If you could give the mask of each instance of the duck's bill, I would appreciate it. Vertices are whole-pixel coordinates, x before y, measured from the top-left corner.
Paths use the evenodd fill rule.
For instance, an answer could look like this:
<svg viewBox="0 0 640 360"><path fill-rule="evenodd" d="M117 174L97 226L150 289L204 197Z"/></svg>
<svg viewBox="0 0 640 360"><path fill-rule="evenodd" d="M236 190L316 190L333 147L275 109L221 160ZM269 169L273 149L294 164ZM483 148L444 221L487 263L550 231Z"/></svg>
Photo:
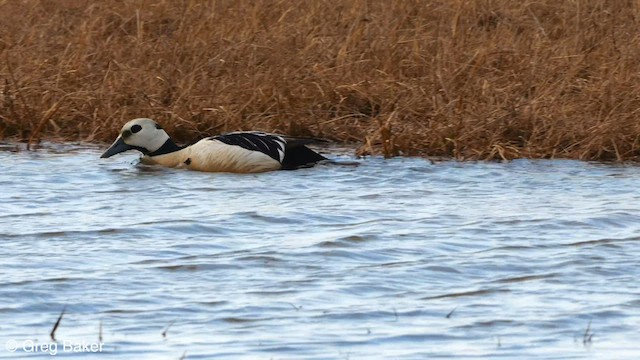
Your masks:
<svg viewBox="0 0 640 360"><path fill-rule="evenodd" d="M113 144L102 154L100 158L108 158L114 155L130 150L134 149L135 148L125 143L123 139L119 136Z"/></svg>

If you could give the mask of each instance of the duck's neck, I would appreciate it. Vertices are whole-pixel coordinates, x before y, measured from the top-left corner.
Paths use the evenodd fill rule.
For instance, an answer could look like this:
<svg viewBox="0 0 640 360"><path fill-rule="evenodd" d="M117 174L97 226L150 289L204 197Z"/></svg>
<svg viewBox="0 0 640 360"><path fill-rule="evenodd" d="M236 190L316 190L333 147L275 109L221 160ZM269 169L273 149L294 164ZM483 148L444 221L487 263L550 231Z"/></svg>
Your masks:
<svg viewBox="0 0 640 360"><path fill-rule="evenodd" d="M162 155L181 150L183 147L176 145L169 137L161 147L154 151L146 154L148 156L155 156Z"/></svg>

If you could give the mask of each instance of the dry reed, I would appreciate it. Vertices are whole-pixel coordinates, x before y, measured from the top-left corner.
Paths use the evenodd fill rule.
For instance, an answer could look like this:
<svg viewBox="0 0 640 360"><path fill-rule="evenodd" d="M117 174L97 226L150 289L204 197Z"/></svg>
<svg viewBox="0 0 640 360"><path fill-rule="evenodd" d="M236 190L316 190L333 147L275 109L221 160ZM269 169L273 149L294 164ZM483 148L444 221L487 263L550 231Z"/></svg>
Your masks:
<svg viewBox="0 0 640 360"><path fill-rule="evenodd" d="M278 0L223 0L211 1L137 0L28 0L0 2L0 137L36 142L42 138L110 142L125 121L135 117L153 117L180 141L232 130L255 129L361 144L359 154L447 156L460 159L567 158L595 160L624 160L640 158L640 126L636 120L640 104L640 4L635 1L579 0L568 1L452 0L417 1L345 0L290 1Z"/></svg>

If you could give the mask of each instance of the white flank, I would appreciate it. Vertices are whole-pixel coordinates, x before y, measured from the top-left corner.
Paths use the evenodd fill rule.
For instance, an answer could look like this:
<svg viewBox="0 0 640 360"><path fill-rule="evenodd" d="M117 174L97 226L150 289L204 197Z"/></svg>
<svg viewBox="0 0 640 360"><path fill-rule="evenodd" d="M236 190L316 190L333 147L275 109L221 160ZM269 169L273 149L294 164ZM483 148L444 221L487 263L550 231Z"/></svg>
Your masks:
<svg viewBox="0 0 640 360"><path fill-rule="evenodd" d="M281 167L280 163L269 156L261 152L248 150L239 146L229 145L217 140L204 139L179 151L167 154L150 157L144 157L142 162L150 164L157 164L169 167L182 167L197 171L214 172L255 173L277 170Z"/></svg>

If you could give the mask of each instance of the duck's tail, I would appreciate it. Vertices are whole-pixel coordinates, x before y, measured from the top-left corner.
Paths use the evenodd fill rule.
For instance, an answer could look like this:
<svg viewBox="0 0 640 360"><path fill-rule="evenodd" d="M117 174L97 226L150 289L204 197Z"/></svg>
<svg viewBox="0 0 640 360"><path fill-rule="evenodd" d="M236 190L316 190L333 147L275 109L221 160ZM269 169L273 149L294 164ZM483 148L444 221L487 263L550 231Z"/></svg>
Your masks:
<svg viewBox="0 0 640 360"><path fill-rule="evenodd" d="M319 163L330 165L350 166L355 167L360 165L360 162L350 161L338 161L327 158L306 146L309 144L318 144L320 145L329 143L329 141L324 139L303 137L284 137L286 141L285 156L282 165L282 170L295 170L295 169L312 167Z"/></svg>
<svg viewBox="0 0 640 360"><path fill-rule="evenodd" d="M317 163L328 159L320 154L307 147L303 144L297 144L291 145L288 141L285 150L285 156L282 162L281 170L294 170L299 168L312 167Z"/></svg>

